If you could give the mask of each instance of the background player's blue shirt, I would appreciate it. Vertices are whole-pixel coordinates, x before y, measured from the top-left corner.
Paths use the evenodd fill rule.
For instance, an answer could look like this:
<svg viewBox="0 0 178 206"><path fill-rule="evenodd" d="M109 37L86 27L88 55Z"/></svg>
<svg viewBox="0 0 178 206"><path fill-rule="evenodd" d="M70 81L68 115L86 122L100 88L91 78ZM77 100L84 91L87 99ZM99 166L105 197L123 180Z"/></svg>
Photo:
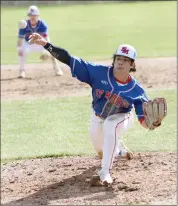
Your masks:
<svg viewBox="0 0 178 206"><path fill-rule="evenodd" d="M136 80L135 78L131 77L131 81L126 84L118 84L114 77L113 72L113 67L109 67L107 66L90 63L82 60L82 59L72 56L70 61L70 65L72 76L83 82L87 83L91 86L92 90L93 101L92 102L92 106L96 114L100 116L104 119L113 114L120 113L125 113L130 112L134 105L136 114L139 120L144 117L143 113L142 104L143 102L147 102L148 100L144 90Z"/></svg>
<svg viewBox="0 0 178 206"><path fill-rule="evenodd" d="M19 29L18 37L21 38L25 38L26 42L27 41L29 40L29 36L33 33L36 32L34 33L38 33L44 37L47 37L48 35L48 28L47 24L43 21L42 20L38 20L37 26L34 28L32 28L29 20L25 20L27 21L27 25L26 28L23 29Z"/></svg>

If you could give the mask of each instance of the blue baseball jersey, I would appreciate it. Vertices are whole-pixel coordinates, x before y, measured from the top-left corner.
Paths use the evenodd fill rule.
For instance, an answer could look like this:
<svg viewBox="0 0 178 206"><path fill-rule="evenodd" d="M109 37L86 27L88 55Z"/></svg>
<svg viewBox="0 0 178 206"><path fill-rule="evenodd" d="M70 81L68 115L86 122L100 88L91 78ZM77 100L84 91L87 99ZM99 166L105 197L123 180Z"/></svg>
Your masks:
<svg viewBox="0 0 178 206"><path fill-rule="evenodd" d="M47 24L43 21L42 20L38 20L38 22L35 28L32 28L31 23L30 25L30 20L25 20L27 21L27 25L26 28L22 29L19 29L18 37L21 38L25 38L26 41L30 40L29 39L29 37L32 33L36 32L34 33L38 33L44 37L47 37L48 35L48 28Z"/></svg>
<svg viewBox="0 0 178 206"><path fill-rule="evenodd" d="M130 112L133 107L134 107L137 116L139 120L144 117L143 112L142 106L143 102L147 102L148 100L144 90L134 77L131 76L131 80L126 84L119 84L115 79L113 73L113 66L108 66L90 63L81 59L77 57L71 56L70 65L72 76L77 78L77 79L90 85L92 89L92 98L93 96L92 107L96 114L104 119L111 115L119 113L125 113Z"/></svg>

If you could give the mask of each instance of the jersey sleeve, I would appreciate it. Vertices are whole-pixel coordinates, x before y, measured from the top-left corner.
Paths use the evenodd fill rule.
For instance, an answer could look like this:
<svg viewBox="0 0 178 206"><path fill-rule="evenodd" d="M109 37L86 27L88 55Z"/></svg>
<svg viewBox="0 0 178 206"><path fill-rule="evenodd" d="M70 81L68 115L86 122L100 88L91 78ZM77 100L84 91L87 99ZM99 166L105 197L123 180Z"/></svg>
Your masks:
<svg viewBox="0 0 178 206"><path fill-rule="evenodd" d="M23 29L19 29L18 36L20 38L25 38L25 28Z"/></svg>
<svg viewBox="0 0 178 206"><path fill-rule="evenodd" d="M83 59L77 57L71 56L70 61L70 67L72 75L72 77L76 77L79 81L87 83L88 83L91 87L94 81L94 75L95 69L96 71L98 67L100 67L99 65L90 63L86 61L81 60Z"/></svg>
<svg viewBox="0 0 178 206"><path fill-rule="evenodd" d="M40 28L41 31L40 32L43 37L48 37L48 26L43 20L41 23L41 30Z"/></svg>
<svg viewBox="0 0 178 206"><path fill-rule="evenodd" d="M149 100L144 91L143 91L134 102L135 111L138 119L141 123L142 122L144 118L143 110L142 106L143 102L148 102L148 100Z"/></svg>

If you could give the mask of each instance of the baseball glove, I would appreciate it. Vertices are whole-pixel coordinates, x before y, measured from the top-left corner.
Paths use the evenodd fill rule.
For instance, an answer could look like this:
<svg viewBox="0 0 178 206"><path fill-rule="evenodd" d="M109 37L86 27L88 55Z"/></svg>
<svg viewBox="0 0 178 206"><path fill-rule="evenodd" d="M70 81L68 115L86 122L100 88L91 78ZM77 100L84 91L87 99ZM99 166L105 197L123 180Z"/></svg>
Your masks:
<svg viewBox="0 0 178 206"><path fill-rule="evenodd" d="M40 57L41 60L44 61L48 60L50 57L50 53L46 51L42 52L42 55Z"/></svg>
<svg viewBox="0 0 178 206"><path fill-rule="evenodd" d="M147 101L149 102L143 102L143 110L146 126L151 130L155 129L155 128L160 126L162 121L165 117L167 114L167 104L166 99L162 98L156 98L152 100Z"/></svg>

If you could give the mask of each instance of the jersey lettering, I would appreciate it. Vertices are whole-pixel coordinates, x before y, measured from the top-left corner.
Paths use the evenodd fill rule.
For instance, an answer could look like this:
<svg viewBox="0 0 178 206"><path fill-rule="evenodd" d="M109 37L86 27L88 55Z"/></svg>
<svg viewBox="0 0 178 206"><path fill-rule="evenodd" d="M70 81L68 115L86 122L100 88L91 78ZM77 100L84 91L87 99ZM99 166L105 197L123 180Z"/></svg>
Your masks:
<svg viewBox="0 0 178 206"><path fill-rule="evenodd" d="M109 91L106 91L105 98L108 99L110 98L111 94Z"/></svg>
<svg viewBox="0 0 178 206"><path fill-rule="evenodd" d="M106 90L105 97L108 101L109 100L110 105L113 105L117 107L117 108L122 107L128 108L129 107L129 103L120 96L116 94L113 94L111 97L111 92L107 91ZM96 89L96 94L97 98L101 98L102 94L103 96L104 90Z"/></svg>
<svg viewBox="0 0 178 206"><path fill-rule="evenodd" d="M117 96L115 93L110 99L109 102L113 104L114 104L115 101Z"/></svg>
<svg viewBox="0 0 178 206"><path fill-rule="evenodd" d="M119 107L122 103L122 98L119 96L116 101L115 105L117 106L115 107Z"/></svg>
<svg viewBox="0 0 178 206"><path fill-rule="evenodd" d="M96 89L96 95L98 98L102 98L101 97L104 92L104 90Z"/></svg>

